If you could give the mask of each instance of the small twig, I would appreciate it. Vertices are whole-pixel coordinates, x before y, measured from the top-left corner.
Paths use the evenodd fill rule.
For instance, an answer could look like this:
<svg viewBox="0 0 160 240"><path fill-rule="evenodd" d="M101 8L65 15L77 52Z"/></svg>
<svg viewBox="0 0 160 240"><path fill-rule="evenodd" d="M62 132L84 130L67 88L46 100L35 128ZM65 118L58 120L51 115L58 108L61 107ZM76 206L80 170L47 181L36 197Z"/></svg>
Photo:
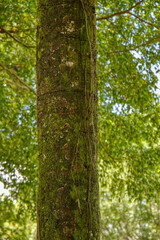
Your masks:
<svg viewBox="0 0 160 240"><path fill-rule="evenodd" d="M23 29L23 30L19 28L14 28L16 29L7 29L6 31L8 31L10 33L19 33L21 30L23 32L32 30L36 30L36 28L29 28ZM5 33L5 30L2 25L1 27L0 25L0 32L1 34Z"/></svg>
<svg viewBox="0 0 160 240"><path fill-rule="evenodd" d="M33 37L28 34L24 34L28 37L31 38L33 42L37 42L36 41Z"/></svg>
<svg viewBox="0 0 160 240"><path fill-rule="evenodd" d="M15 79L18 79L20 83L21 83L27 88L31 91L36 95L35 91L22 80L17 74L6 67L0 62L0 66L9 73L15 77L17 78Z"/></svg>
<svg viewBox="0 0 160 240"><path fill-rule="evenodd" d="M105 7L104 7L102 3L98 2L97 3L103 7L103 9L107 11L108 9Z"/></svg>
<svg viewBox="0 0 160 240"><path fill-rule="evenodd" d="M9 80L10 79L5 78L5 80L11 84L16 86L22 89L27 90L29 90L24 86L20 85L14 82Z"/></svg>
<svg viewBox="0 0 160 240"><path fill-rule="evenodd" d="M115 50L117 51L107 52L107 54L121 53L124 52L133 51L138 48L145 46L155 41L155 40L160 38L160 35L158 35L158 36L154 38L149 40L145 43L143 43L137 46L135 46L129 49L125 49L120 51Z"/></svg>
<svg viewBox="0 0 160 240"><path fill-rule="evenodd" d="M18 33L20 31L16 29L14 29L16 30L12 29L10 30L6 30L10 33ZM0 27L0 34L6 33L4 29Z"/></svg>
<svg viewBox="0 0 160 240"><path fill-rule="evenodd" d="M12 34L8 31L4 29L1 27L0 28L2 31L3 29L3 32L10 36L12 38L17 42L23 46L30 49L31 48L35 48L35 46L30 46L23 43Z"/></svg>
<svg viewBox="0 0 160 240"><path fill-rule="evenodd" d="M138 2L130 8L124 11L119 12L112 14L111 15L99 18L96 19L97 21L106 20L115 16L121 15L127 13L128 13L134 8L135 8L143 2L145 0L142 0Z"/></svg>
<svg viewBox="0 0 160 240"><path fill-rule="evenodd" d="M158 29L158 27L151 23L144 20L138 16L130 12L127 13L137 18L141 21L149 25Z"/></svg>

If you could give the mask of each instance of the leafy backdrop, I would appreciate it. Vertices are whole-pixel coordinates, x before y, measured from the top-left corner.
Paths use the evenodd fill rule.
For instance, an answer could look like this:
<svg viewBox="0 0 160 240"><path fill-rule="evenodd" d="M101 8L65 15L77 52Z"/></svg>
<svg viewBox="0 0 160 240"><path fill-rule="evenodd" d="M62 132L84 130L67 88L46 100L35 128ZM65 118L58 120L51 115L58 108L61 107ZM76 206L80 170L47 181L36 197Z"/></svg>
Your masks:
<svg viewBox="0 0 160 240"><path fill-rule="evenodd" d="M160 137L159 124L160 107L159 100L158 77L160 69L160 50L159 46L160 34L160 6L158 0L139 1L127 0L116 1L105 0L96 2L97 22L97 67L99 86L99 176L101 191L102 239L160 239L159 200L160 182L159 178L160 172L160 154L159 141ZM36 62L35 57L36 35L36 1L19 0L15 1L3 0L0 7L0 64L0 180L9 191L8 197L1 193L0 208L0 235L2 239L30 240L35 238L37 167L36 112L36 75L35 68ZM31 227L35 224L35 228Z"/></svg>

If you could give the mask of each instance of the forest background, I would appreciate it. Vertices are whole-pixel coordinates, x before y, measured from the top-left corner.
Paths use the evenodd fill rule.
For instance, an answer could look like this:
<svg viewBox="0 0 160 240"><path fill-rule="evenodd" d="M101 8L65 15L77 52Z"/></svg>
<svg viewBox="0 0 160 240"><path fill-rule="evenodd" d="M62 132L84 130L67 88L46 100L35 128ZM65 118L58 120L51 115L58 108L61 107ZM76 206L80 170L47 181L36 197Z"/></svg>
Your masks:
<svg viewBox="0 0 160 240"><path fill-rule="evenodd" d="M97 1L96 7L97 19L97 70L99 86L99 175L101 203L102 239L134 239L160 239L160 154L159 141L160 137L159 116L160 110L159 93L160 50L159 46L160 34L160 2L151 0L145 1L122 0L118 1L103 0L105 1ZM3 0L0 6L0 138L0 180L7 192L0 195L0 239L7 240L36 240L36 201L37 171L38 167L37 158L36 119L36 59L35 55L36 45L36 1L30 0L21 0L15 1Z"/></svg>

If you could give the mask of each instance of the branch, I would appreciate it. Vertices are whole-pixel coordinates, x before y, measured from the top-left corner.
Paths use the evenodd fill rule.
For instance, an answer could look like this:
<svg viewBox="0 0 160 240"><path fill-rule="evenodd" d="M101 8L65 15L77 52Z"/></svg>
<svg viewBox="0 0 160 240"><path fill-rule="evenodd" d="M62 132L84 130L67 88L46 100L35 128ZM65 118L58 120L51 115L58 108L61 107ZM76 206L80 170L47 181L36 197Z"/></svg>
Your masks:
<svg viewBox="0 0 160 240"><path fill-rule="evenodd" d="M21 83L27 88L31 91L36 95L35 91L22 80L16 73L7 68L0 62L0 66L9 73L18 79L20 83Z"/></svg>
<svg viewBox="0 0 160 240"><path fill-rule="evenodd" d="M23 46L30 49L31 48L35 48L35 46L30 46L23 43L19 40L13 35L8 31L4 29L1 27L0 28L1 30L12 38L17 42Z"/></svg>
<svg viewBox="0 0 160 240"><path fill-rule="evenodd" d="M138 48L145 46L155 41L155 40L160 38L160 35L158 35L158 36L154 38L149 40L145 43L143 43L137 46L133 47L129 49L125 49L121 51L118 51L116 50L117 51L107 52L107 54L120 53L124 52L133 51Z"/></svg>
<svg viewBox="0 0 160 240"><path fill-rule="evenodd" d="M121 15L127 13L128 13L134 8L141 4L144 0L142 0L138 2L137 3L127 10L115 13L108 16L103 17L95 19L98 21L105 20L106 20L115 16Z"/></svg>
<svg viewBox="0 0 160 240"><path fill-rule="evenodd" d="M18 33L20 31L15 29L16 30L13 29L4 31L6 30L4 30L4 29L0 27L0 33L2 34L3 33L7 33L5 32L8 31L8 33Z"/></svg>
<svg viewBox="0 0 160 240"><path fill-rule="evenodd" d="M22 31L22 29L19 28L18 30L17 28L15 29L6 30L7 31L10 33L20 33L18 32ZM27 29L23 29L23 31L24 32L25 31L36 30L36 28L25 28ZM5 33L5 30L2 25L1 27L0 25L0 33Z"/></svg>
<svg viewBox="0 0 160 240"><path fill-rule="evenodd" d="M158 29L158 27L151 23L144 20L138 16L130 12L127 13L137 18L141 21L145 23Z"/></svg>
<svg viewBox="0 0 160 240"><path fill-rule="evenodd" d="M5 78L5 80L11 84L16 86L22 89L27 90L29 90L24 86L20 85L14 82L9 80L10 79Z"/></svg>

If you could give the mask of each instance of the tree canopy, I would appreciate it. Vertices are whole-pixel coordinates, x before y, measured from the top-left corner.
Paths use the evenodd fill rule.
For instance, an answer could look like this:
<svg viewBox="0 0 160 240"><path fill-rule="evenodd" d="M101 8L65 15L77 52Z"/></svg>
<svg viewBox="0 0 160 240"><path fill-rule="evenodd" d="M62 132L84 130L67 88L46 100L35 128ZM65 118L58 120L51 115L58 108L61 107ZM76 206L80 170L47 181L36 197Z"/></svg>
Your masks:
<svg viewBox="0 0 160 240"><path fill-rule="evenodd" d="M160 112L159 93L160 49L159 45L160 33L160 8L158 0L140 1L126 0L116 1L100 0L96 2L97 32L97 59L98 63L97 71L99 86L99 177L101 188L101 200L103 239L125 239L125 233L131 239L154 239L159 239L160 231L158 222L159 214L159 195L160 189L159 180L160 166L159 162L160 156L159 142L160 134L159 128L160 124L159 116ZM20 219L2 216L0 226L0 234L6 234L6 239L14 239L14 227L9 231L6 224L15 221L18 225L23 218L33 220L26 220L26 227L28 222L35 220L37 175L38 166L37 161L36 124L36 73L35 69L36 63L35 59L36 37L36 1L27 1L23 0L13 1L3 0L0 6L1 13L0 18L0 104L1 108L0 115L0 165L0 180L9 191L8 200L1 194L0 209L7 209L12 208L15 217L19 208L28 210L19 215ZM120 218L121 214L126 217L120 219L121 227L116 231L116 217ZM29 239L22 230L21 239ZM128 229L122 226L129 222ZM142 225L138 225L140 216ZM148 208L152 204L152 209ZM106 218L107 214L111 218Z"/></svg>

